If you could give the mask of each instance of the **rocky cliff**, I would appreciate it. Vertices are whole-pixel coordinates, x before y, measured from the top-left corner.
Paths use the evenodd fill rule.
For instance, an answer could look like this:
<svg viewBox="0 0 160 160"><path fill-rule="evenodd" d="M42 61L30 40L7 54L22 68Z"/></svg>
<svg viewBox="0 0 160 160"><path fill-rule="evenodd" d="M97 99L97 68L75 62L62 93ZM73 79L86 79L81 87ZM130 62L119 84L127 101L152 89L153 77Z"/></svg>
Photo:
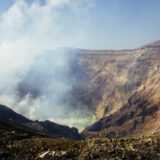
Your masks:
<svg viewBox="0 0 160 160"><path fill-rule="evenodd" d="M160 127L159 119L160 97L160 41L148 44L136 49L131 50L111 51L93 51L87 54L80 54L79 61L81 65L86 66L88 74L90 75L88 81L82 90L83 90L85 96L80 99L91 107L96 118L101 119L92 125L85 129L84 133L89 136L117 136L139 134L148 134L158 132Z"/></svg>

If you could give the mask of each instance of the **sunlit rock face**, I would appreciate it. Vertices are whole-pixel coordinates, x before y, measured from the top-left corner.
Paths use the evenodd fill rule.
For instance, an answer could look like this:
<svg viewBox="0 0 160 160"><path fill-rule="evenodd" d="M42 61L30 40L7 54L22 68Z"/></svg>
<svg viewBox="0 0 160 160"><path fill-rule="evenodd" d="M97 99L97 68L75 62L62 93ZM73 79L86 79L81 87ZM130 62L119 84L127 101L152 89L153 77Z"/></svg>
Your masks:
<svg viewBox="0 0 160 160"><path fill-rule="evenodd" d="M160 61L159 57L160 47L153 47L149 48L147 47L144 47L133 50L111 51L103 50L105 51L89 51L81 50L79 53L79 64L80 68L84 68L81 77L88 77L81 88L77 87L74 94L78 100L82 102L94 110L96 118L102 118L102 117L113 113L120 109L124 104L128 103L128 99L137 92L145 88L145 83L153 77L152 73L159 75L159 61Z"/></svg>
<svg viewBox="0 0 160 160"><path fill-rule="evenodd" d="M90 55L88 58L88 62L95 73L87 87L90 94L91 93L99 96L99 98L92 96L92 105L95 106L95 115L99 118L103 118L98 121L92 125L85 129L84 133L89 136L99 136L106 137L132 135L138 135L158 133L160 129L159 117L160 101L160 89L159 91L160 83L160 41L154 43L148 44L144 46L134 50L127 51L107 51L106 54L100 56L96 55L95 57ZM87 63L86 58L83 62ZM113 54L107 54L107 52L111 53Z"/></svg>

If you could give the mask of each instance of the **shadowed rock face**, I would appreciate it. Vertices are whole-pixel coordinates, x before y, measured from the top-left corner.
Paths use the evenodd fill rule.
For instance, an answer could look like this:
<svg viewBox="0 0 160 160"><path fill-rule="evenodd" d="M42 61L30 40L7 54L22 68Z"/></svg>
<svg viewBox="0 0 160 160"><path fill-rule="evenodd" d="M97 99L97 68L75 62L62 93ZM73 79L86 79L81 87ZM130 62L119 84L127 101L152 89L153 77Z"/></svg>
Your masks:
<svg viewBox="0 0 160 160"><path fill-rule="evenodd" d="M100 119L100 120L85 129L84 132L87 136L96 137L98 136L107 137L133 135L151 134L159 131L160 127L159 119L160 97L160 41L154 43L148 44L144 46L134 50L114 51L104 51L104 54L87 54L81 57L81 64L88 66L92 75L89 81L84 88L86 95L84 98L89 105L90 103L95 111L95 116Z"/></svg>
<svg viewBox="0 0 160 160"><path fill-rule="evenodd" d="M57 124L53 122L47 120L45 121L33 121L15 112L6 106L0 105L0 128L1 132L8 133L13 132L17 134L27 134L31 136L36 135L46 136L58 138L63 137L76 139L80 139L80 135L78 134L78 130L75 128L71 128L67 126Z"/></svg>

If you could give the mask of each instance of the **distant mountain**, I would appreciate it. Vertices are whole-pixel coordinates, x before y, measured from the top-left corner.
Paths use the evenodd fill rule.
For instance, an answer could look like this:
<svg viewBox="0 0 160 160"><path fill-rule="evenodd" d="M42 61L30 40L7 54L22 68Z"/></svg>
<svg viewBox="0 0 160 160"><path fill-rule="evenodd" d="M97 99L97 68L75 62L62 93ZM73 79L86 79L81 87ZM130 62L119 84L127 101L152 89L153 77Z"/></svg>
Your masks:
<svg viewBox="0 0 160 160"><path fill-rule="evenodd" d="M80 139L80 136L77 129L75 128L71 128L67 126L57 124L46 120L47 121L33 121L15 112L11 109L3 105L0 105L0 130L3 131L7 131L20 133L27 134L37 135L53 137L57 138L58 136L59 138L61 137L77 139Z"/></svg>

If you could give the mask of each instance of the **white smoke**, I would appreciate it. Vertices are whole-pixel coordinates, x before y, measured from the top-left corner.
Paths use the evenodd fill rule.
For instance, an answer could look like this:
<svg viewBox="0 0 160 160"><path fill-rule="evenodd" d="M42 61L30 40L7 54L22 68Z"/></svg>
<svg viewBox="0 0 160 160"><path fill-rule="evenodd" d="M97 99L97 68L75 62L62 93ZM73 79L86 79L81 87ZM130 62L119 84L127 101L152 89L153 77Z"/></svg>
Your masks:
<svg viewBox="0 0 160 160"><path fill-rule="evenodd" d="M21 113L30 118L42 120L43 119L48 119L55 120L55 122L62 122L69 125L79 125L78 122L77 116L79 116L79 123L87 122L88 117L85 121L83 116L87 114L79 111L72 113L72 107L63 104L68 104L66 103L60 103L72 88L72 81L68 78L69 72L69 54L66 54L64 50L55 50L55 48L62 47L78 47L81 43L85 43L85 35L86 35L83 24L81 25L73 24L77 21L82 20L84 16L87 16L87 12L93 4L93 0L46 0L44 5L41 5L39 1L35 1L31 4L29 4L23 0L16 0L12 6L0 15L0 103L11 107L18 112ZM23 87L20 86L22 83L31 88L31 92L26 92L23 96ZM75 22L71 22L72 18L64 12L64 8L70 12L75 16ZM77 120L73 121L74 117ZM65 100L67 102L67 96ZM85 19L84 24L86 24Z"/></svg>

